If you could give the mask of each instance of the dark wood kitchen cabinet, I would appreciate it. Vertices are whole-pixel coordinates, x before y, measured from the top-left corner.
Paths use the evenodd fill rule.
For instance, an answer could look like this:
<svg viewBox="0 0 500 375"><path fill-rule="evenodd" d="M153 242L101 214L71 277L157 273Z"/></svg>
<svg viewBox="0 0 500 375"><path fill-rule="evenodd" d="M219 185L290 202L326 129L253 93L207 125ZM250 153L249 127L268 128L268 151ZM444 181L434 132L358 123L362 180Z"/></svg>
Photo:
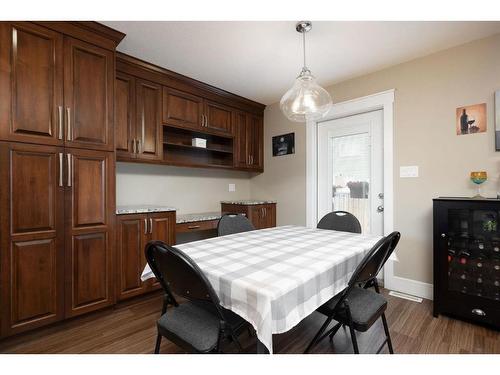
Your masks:
<svg viewBox="0 0 500 375"><path fill-rule="evenodd" d="M195 130L200 130L203 126L204 121L203 112L203 98L171 88L163 87L163 123Z"/></svg>
<svg viewBox="0 0 500 375"><path fill-rule="evenodd" d="M223 135L232 135L233 130L232 123L232 108L216 102L205 99L201 97L170 88L164 87L163 92L163 122L166 124L194 130Z"/></svg>
<svg viewBox="0 0 500 375"><path fill-rule="evenodd" d="M64 317L64 188L61 178L63 172L60 161L63 155L63 147L0 142L0 270L0 294L1 336L10 335L60 320Z"/></svg>
<svg viewBox="0 0 500 375"><path fill-rule="evenodd" d="M229 107L209 100L204 100L204 111L205 121L204 125L207 130L222 134L223 135L231 135L233 132L232 118L232 114L233 110Z"/></svg>
<svg viewBox="0 0 500 375"><path fill-rule="evenodd" d="M252 223L256 229L263 229L277 226L276 225L276 203L264 203L260 204L250 203L221 203L221 211L223 215L232 213L241 214L245 214L246 216Z"/></svg>
<svg viewBox="0 0 500 375"><path fill-rule="evenodd" d="M116 110L115 115L117 131L116 147L118 160L171 165L186 167L235 169L259 172L263 172L263 135L262 124L264 105L257 103L157 66L121 53L117 53L116 102ZM142 159L139 154L141 150L137 143L137 130L133 129L135 125L130 125L130 118L142 119L141 115L136 113L140 105L139 101L142 95L138 93L139 87L131 82L135 80L161 86L161 117L157 128L159 132L156 140L160 142L157 153L155 148L148 149ZM145 129L150 138L149 145L154 145L153 119ZM207 140L207 147L192 146L192 138L201 138ZM242 125L243 129L238 129L238 116L234 113L242 113L245 120ZM236 152L244 155L237 160ZM150 119L157 118L150 114Z"/></svg>
<svg viewBox="0 0 500 375"><path fill-rule="evenodd" d="M137 78L135 91L136 97L136 134L137 144L136 148L137 158L153 160L161 159L162 155L162 139L161 116L161 101L162 89L160 85Z"/></svg>
<svg viewBox="0 0 500 375"><path fill-rule="evenodd" d="M47 28L35 24L24 22L0 22L0 140L15 141L52 145L64 145L63 130L63 35Z"/></svg>
<svg viewBox="0 0 500 375"><path fill-rule="evenodd" d="M115 83L115 103L114 107L115 113L115 145L117 157L136 158L136 134L135 101L135 78L129 75L117 72Z"/></svg>
<svg viewBox="0 0 500 375"><path fill-rule="evenodd" d="M0 146L1 195L0 199L2 291L2 335L17 333L62 319L98 309L113 303L112 282L112 262L114 243L114 182L115 170L113 153L40 145L2 142Z"/></svg>
<svg viewBox="0 0 500 375"><path fill-rule="evenodd" d="M112 266L114 247L115 175L114 129L113 125L115 48L124 35L103 25L91 22L0 22L0 187L0 336L4 337L107 306L114 302Z"/></svg>
<svg viewBox="0 0 500 375"><path fill-rule="evenodd" d="M172 246L175 242L175 212L157 212L159 213L139 214L131 214L117 215L117 251L116 294L118 300L122 300L146 293L159 288L159 283L154 280L141 281L140 277L146 264L144 252L145 245L152 240L160 240Z"/></svg>
<svg viewBox="0 0 500 375"><path fill-rule="evenodd" d="M66 235L65 252L66 274L66 316L74 316L103 307L111 305L114 301L113 296L113 289L112 262L114 243L115 178L115 165L113 153L95 151L91 150L67 149L66 157L68 162L65 203Z"/></svg>
<svg viewBox="0 0 500 375"><path fill-rule="evenodd" d="M64 42L64 99L66 130L65 145L69 147L75 147L107 151L114 151L113 107L114 103L114 52L73 38L65 37Z"/></svg>
<svg viewBox="0 0 500 375"><path fill-rule="evenodd" d="M161 86L135 77L127 74L118 72L115 81L116 89L115 102L116 144L117 157L121 159L130 159L159 160L162 156L161 100L162 95L161 90Z"/></svg>
<svg viewBox="0 0 500 375"><path fill-rule="evenodd" d="M235 111L233 116L236 129L236 159L235 164L237 167L255 171L263 171L263 117L240 111Z"/></svg>
<svg viewBox="0 0 500 375"><path fill-rule="evenodd" d="M0 139L38 144L61 145L91 149L113 151L114 147L113 109L114 65L114 51L91 44L39 25L35 23L23 22L16 23L2 22L0 26L0 43L2 47L0 53L0 120Z"/></svg>

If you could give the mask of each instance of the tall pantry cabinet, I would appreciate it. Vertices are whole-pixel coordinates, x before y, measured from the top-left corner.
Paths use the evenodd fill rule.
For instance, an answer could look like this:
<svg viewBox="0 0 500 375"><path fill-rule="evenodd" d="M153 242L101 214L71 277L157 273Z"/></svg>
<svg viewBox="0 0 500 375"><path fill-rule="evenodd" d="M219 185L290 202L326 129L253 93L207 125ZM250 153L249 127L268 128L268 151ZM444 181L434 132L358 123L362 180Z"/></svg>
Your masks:
<svg viewBox="0 0 500 375"><path fill-rule="evenodd" d="M93 22L0 22L0 306L0 336L6 336L104 307L113 303L112 275L112 261L114 249L115 173L113 107L114 93L115 49L123 34Z"/></svg>

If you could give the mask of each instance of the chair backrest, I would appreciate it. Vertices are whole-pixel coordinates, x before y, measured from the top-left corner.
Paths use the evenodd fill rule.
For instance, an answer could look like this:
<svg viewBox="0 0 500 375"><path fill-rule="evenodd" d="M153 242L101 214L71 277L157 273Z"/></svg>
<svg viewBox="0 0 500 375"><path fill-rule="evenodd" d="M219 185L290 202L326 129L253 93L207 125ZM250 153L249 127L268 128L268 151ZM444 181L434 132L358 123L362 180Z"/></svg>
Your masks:
<svg viewBox="0 0 500 375"><path fill-rule="evenodd" d="M218 233L218 236L223 236L227 235L255 230L255 228L251 222L244 216L240 214L227 214L223 216L219 221L217 229Z"/></svg>
<svg viewBox="0 0 500 375"><path fill-rule="evenodd" d="M348 283L348 286L344 290L341 297L338 301L337 306L340 306L348 296L353 287L359 284L365 284L375 279L379 272L399 241L400 236L400 232L394 232L389 235L381 239L374 245L372 247L362 260L353 273Z"/></svg>
<svg viewBox="0 0 500 375"><path fill-rule="evenodd" d="M335 211L327 214L320 220L317 226L318 229L323 229L341 231L355 233L361 233L361 226L357 218L352 214L348 212L344 211Z"/></svg>
<svg viewBox="0 0 500 375"><path fill-rule="evenodd" d="M380 271L394 251L399 241L401 236L400 232L395 231L391 233L390 233L386 238L391 241L391 243L390 247L387 252L379 270L380 273Z"/></svg>
<svg viewBox="0 0 500 375"><path fill-rule="evenodd" d="M219 299L213 288L208 280L196 263L186 254L177 248L170 246L161 241L150 241L145 248L145 256L150 267L155 276L168 296L175 301L173 297L172 292L187 299L209 302L214 304L222 319L223 317Z"/></svg>

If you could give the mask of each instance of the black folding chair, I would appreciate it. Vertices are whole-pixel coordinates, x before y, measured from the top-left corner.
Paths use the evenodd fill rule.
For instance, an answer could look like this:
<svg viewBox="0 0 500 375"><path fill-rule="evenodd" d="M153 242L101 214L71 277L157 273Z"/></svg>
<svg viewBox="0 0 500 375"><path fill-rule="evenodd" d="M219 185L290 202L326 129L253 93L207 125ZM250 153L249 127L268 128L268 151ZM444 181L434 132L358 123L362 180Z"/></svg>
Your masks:
<svg viewBox="0 0 500 375"><path fill-rule="evenodd" d="M218 236L223 236L238 233L250 231L255 230L255 228L251 222L244 216L240 214L227 214L223 216L219 221L217 229L218 233Z"/></svg>
<svg viewBox="0 0 500 375"><path fill-rule="evenodd" d="M334 230L355 233L361 233L361 226L357 218L352 214L348 212L344 211L335 211L327 214L321 219L317 225L318 230L319 229Z"/></svg>
<svg viewBox="0 0 500 375"><path fill-rule="evenodd" d="M392 254L396 247L401 237L400 232L395 231L390 234L386 237L388 241L391 241L391 244L387 253L377 272L377 276L378 275L389 258ZM364 287L366 289L372 287L374 287L377 293L380 293L377 278L374 278L374 279L365 284Z"/></svg>
<svg viewBox="0 0 500 375"><path fill-rule="evenodd" d="M223 340L233 341L241 352L242 348L237 338L240 331L248 326L247 322L239 316L231 311L223 308L220 304L219 299L210 283L195 262L179 249L170 246L161 241L151 241L146 245L145 253L148 264L165 292L162 314L157 323L158 332L155 349L155 354L159 353L162 336L166 338L185 350L195 353L209 353L214 352L221 353L221 345ZM189 300L179 305L172 292ZM172 305L172 308L167 309L168 305Z"/></svg>
<svg viewBox="0 0 500 375"><path fill-rule="evenodd" d="M396 238L400 237L399 231L383 238L376 243L356 268L346 288L316 310L328 317L306 349L305 353L309 352L315 345L327 336L331 339L342 325L349 326L354 352L359 355L359 351L355 331L366 332L381 316L386 338L377 351L377 355L383 348L387 344L390 353L393 354L393 349L385 314L387 302L379 292L376 277L387 257L387 254L393 251L393 244L397 244ZM370 281L374 283L376 292L357 286L361 285L367 285ZM339 322L330 330L324 333L333 319Z"/></svg>

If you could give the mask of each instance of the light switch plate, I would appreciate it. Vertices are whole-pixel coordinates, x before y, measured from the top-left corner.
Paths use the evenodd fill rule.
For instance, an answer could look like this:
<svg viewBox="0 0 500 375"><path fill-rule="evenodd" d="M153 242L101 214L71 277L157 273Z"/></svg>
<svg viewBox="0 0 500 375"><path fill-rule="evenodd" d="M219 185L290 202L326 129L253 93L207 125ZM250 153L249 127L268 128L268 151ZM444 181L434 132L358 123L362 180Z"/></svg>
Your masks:
<svg viewBox="0 0 500 375"><path fill-rule="evenodd" d="M234 192L236 191L236 187L235 184L229 184L229 189L228 187L229 192Z"/></svg>
<svg viewBox="0 0 500 375"><path fill-rule="evenodd" d="M419 176L419 167L417 166L400 166L400 177L403 178L415 178Z"/></svg>

